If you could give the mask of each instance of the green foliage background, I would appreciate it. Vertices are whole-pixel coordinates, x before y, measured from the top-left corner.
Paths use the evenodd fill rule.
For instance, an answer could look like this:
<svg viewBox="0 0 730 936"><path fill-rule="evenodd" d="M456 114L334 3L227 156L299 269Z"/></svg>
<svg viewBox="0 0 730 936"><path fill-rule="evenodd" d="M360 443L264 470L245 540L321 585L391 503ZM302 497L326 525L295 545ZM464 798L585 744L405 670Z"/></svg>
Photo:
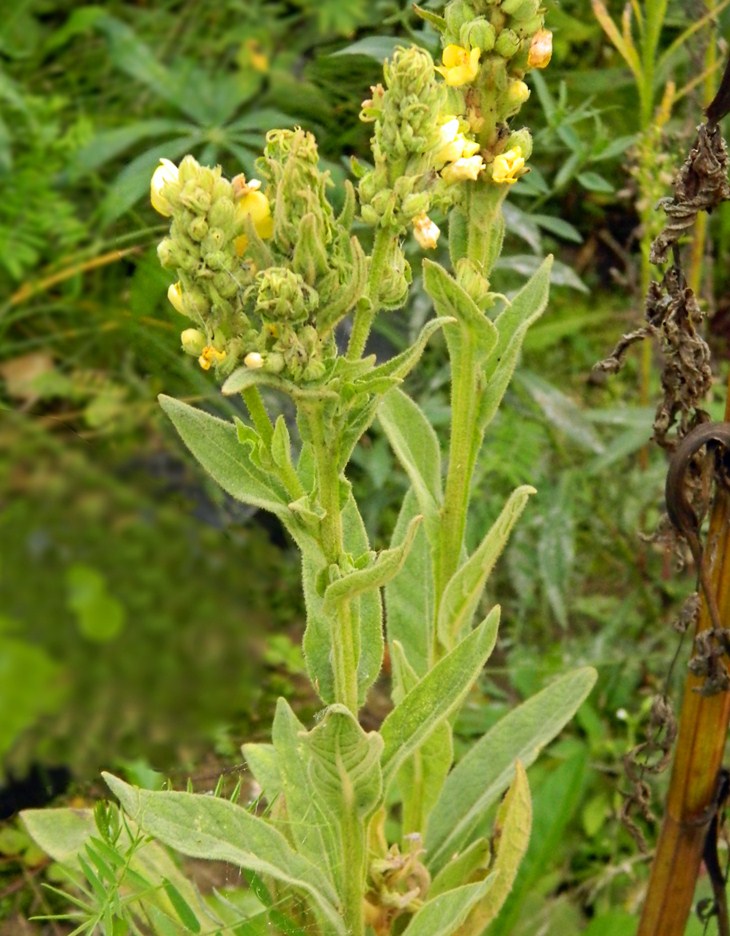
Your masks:
<svg viewBox="0 0 730 936"><path fill-rule="evenodd" d="M343 3L339 0L107 3L97 6L49 0L20 0L0 19L0 712L0 778L22 775L33 762L70 768L77 792L92 796L99 768L155 769L172 776L222 771L238 762L238 743L256 738L277 694L300 693L298 643L303 621L294 559L286 541L207 484L157 410L161 391L227 416L236 408L178 348L179 318L166 301L167 281L154 252L164 227L146 203L149 176L159 157L184 154L251 174L267 128L300 125L315 132L338 192L352 154L367 160L368 128L357 121L359 106L396 43L415 40L435 50L435 36L398 0ZM640 736L650 695L662 681L676 643L668 622L690 583L674 578L666 554L638 538L660 518L664 460L651 451L643 468L637 454L650 434L652 408L638 402L636 362L606 387L588 384L590 368L638 316L637 180L632 150L639 128L632 77L582 0L550 1L547 20L556 35L553 64L534 78L525 116L536 134L532 173L515 188L508 212L508 251L500 264L498 289L514 290L548 248L557 258L550 312L529 334L517 378L490 432L487 457L480 464L481 513L474 518L474 536L493 520L510 489L528 482L539 489L496 576L504 623L499 649L458 727L464 744L566 666L590 663L600 670L599 686L573 728L531 772L538 830L498 933L626 933L645 870L620 822L621 756ZM357 454L354 477L374 540L387 543L405 485L383 435L374 428ZM15 925L41 898L11 885L32 864L23 844L0 833L0 915ZM656 147L656 172L672 172L699 117L700 85L679 102ZM437 428L447 403L443 352L436 341L410 386ZM656 103L669 79L681 86L695 74L712 34L701 29L654 75ZM381 322L380 349L401 350L431 313L424 294L416 288L410 307ZM726 266L709 261L704 278L716 311L710 331L721 377L727 355ZM661 42L665 51L705 4L669 3ZM730 212L713 217L714 256L722 260L730 238ZM710 409L722 413L722 379ZM718 34L730 25L718 4ZM368 712L382 718L376 692Z"/></svg>

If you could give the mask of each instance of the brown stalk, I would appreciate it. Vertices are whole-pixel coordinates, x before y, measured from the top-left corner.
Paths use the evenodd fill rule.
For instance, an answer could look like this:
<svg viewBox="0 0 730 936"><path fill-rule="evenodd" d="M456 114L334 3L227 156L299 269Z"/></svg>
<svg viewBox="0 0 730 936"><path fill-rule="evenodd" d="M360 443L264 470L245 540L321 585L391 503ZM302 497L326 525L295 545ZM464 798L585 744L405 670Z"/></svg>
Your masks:
<svg viewBox="0 0 730 936"><path fill-rule="evenodd" d="M701 694L705 678L687 671L676 749L664 819L652 866L648 889L637 936L683 936L691 909L707 831L716 809L715 797L730 718L730 692L726 691L709 696ZM730 627L730 494L724 485L718 485L712 509L708 539L704 557L707 584L716 600L720 621ZM713 625L706 597L702 593L696 634L710 629ZM724 418L730 421L730 397Z"/></svg>

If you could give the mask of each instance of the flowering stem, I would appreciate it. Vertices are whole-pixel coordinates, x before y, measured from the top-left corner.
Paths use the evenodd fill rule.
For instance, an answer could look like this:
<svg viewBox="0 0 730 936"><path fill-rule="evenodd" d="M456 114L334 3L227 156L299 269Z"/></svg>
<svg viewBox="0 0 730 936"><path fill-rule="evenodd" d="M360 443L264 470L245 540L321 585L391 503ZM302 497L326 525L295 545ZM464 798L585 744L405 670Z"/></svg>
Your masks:
<svg viewBox="0 0 730 936"><path fill-rule="evenodd" d="M396 234L392 227L380 226L376 229L370 262L368 280L367 297L370 301L367 306L357 309L354 315L352 330L348 347L347 356L351 361L362 357L374 318L378 310L378 295L390 245Z"/></svg>
<svg viewBox="0 0 730 936"><path fill-rule="evenodd" d="M320 546L328 567L340 566L344 551L344 543L340 495L340 478L337 453L332 451L332 439L338 437L335 431L326 431L323 408L324 404L319 402L311 404L300 404L300 410L306 418L306 429L315 457L317 499L324 513L320 526ZM345 705L356 715L358 708L358 694L357 671L359 655L355 622L350 601L345 598L336 604L332 622L332 659L335 701Z"/></svg>

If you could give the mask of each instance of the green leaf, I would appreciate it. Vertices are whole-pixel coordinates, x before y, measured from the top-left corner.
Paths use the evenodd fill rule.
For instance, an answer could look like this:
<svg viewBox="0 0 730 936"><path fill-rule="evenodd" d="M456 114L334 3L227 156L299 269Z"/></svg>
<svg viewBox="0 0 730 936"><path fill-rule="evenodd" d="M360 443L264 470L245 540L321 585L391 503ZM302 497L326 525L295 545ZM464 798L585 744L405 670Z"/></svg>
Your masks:
<svg viewBox="0 0 730 936"><path fill-rule="evenodd" d="M437 531L438 517L443 498L441 474L441 456L438 438L430 423L418 405L397 387L387 393L379 403L378 418L398 459L409 477L425 519L430 542L434 542Z"/></svg>
<svg viewBox="0 0 730 936"><path fill-rule="evenodd" d="M405 760L398 773L397 782L401 794L402 826L403 834L418 833L425 827L426 819L437 799L453 762L453 738L451 726L448 721L443 721L410 757Z"/></svg>
<svg viewBox="0 0 730 936"><path fill-rule="evenodd" d="M366 877L366 821L381 802L383 784L380 761L384 741L377 732L366 733L349 710L340 704L328 708L319 724L302 738L303 749L308 752L308 766L313 802L325 821L330 834L324 838L334 844L327 850L326 861L335 878L338 890L344 899L352 890L352 880L358 881L364 893Z"/></svg>
<svg viewBox="0 0 730 936"><path fill-rule="evenodd" d="M579 447L594 454L603 452L605 447L583 410L569 397L556 387L529 371L522 369L517 380L527 391L540 408L551 425L564 434Z"/></svg>
<svg viewBox="0 0 730 936"><path fill-rule="evenodd" d="M283 791L282 779L276 752L272 744L251 742L242 745L242 752L249 769L260 786L267 801L272 804Z"/></svg>
<svg viewBox="0 0 730 936"><path fill-rule="evenodd" d="M200 923L192 909L171 881L164 879L163 886L165 891L180 920L189 932L196 933L200 933L202 928Z"/></svg>
<svg viewBox="0 0 730 936"><path fill-rule="evenodd" d="M139 790L104 772L103 777L130 817L145 831L170 847L190 857L224 861L268 875L306 895L313 907L323 915L336 933L345 936L345 926L337 910L337 896L323 872L291 847L283 836L270 823L225 800L198 794Z"/></svg>
<svg viewBox="0 0 730 936"><path fill-rule="evenodd" d="M126 868L123 884L134 887L140 894L140 899L145 911L151 914L155 909L166 914L174 914L174 909L162 886L165 880L173 884L190 909L197 908L197 919L207 925L216 919L212 911L205 909L201 897L194 886L182 873L163 847L155 841L146 841L140 846L129 837L138 835L138 828L130 821L126 825L115 848L119 851L118 859ZM53 860L65 866L77 867L90 844L97 853L101 852L113 863L107 844L95 837L97 831L92 809L51 809L27 810L21 813L21 819L31 837ZM129 848L133 848L133 854L128 855Z"/></svg>
<svg viewBox="0 0 730 936"><path fill-rule="evenodd" d="M162 155L174 161L179 157L195 149L199 142L199 136L194 133L182 137L161 141L129 161L107 188L99 210L103 223L110 223L118 218L141 199L149 197L150 180L156 165Z"/></svg>
<svg viewBox="0 0 730 936"><path fill-rule="evenodd" d="M430 899L419 909L403 932L402 936L449 936L456 933L476 903L486 895L494 883L494 876L490 875L485 880L455 888Z"/></svg>
<svg viewBox="0 0 730 936"><path fill-rule="evenodd" d="M609 194L615 191L614 186L600 174L592 171L587 171L576 174L577 181L586 189L590 191Z"/></svg>
<svg viewBox="0 0 730 936"><path fill-rule="evenodd" d="M462 702L492 651L496 640L500 610L497 605L482 623L435 665L387 716L381 727L381 734L385 743L382 763L386 783L390 781L407 757L421 745L439 725L455 711Z"/></svg>
<svg viewBox="0 0 730 936"><path fill-rule="evenodd" d="M290 522L292 515L287 506L288 500L286 493L274 480L255 467L247 456L246 448L240 444L235 426L172 398L160 395L160 404L175 426L183 441L202 466L222 488L236 499L273 513L285 522Z"/></svg>
<svg viewBox="0 0 730 936"><path fill-rule="evenodd" d="M425 842L430 867L435 873L449 860L450 856L466 846L473 831L492 804L510 782L517 759L527 768L537 757L541 749L561 731L591 690L597 675L593 668L585 667L563 676L510 712L475 743L449 775L430 817Z"/></svg>
<svg viewBox="0 0 730 936"><path fill-rule="evenodd" d="M529 787L524 767L518 760L515 764L515 774L513 782L497 812L493 837L496 847L496 853L492 867L496 879L494 885L472 909L460 932L460 936L480 936L499 912L511 889L529 842L532 813Z"/></svg>
<svg viewBox="0 0 730 936"><path fill-rule="evenodd" d="M435 896L456 887L465 882L470 882L476 879L481 879L492 863L492 846L489 840L483 836L473 842L464 850L454 855L433 880L429 889L429 896Z"/></svg>
<svg viewBox="0 0 730 936"><path fill-rule="evenodd" d="M412 546L400 571L385 587L385 603L387 619L387 636L392 649L395 640L402 645L404 655L419 677L426 673L432 653L434 606L433 583L430 551L423 527L419 527ZM391 541L393 547L401 542L419 509L415 494L411 487L404 499Z"/></svg>
<svg viewBox="0 0 730 936"><path fill-rule="evenodd" d="M382 64L385 60L390 58L396 49L403 46L405 41L401 38L388 36L370 36L356 41L333 53L331 57L346 55L360 55L372 58Z"/></svg>
<svg viewBox="0 0 730 936"><path fill-rule="evenodd" d="M298 536L297 541L302 553L302 578L307 614L307 625L303 641L303 647L309 676L322 700L327 704L334 702L334 677L331 661L331 632L336 623L332 614L325 609L323 597L317 586L327 569L327 563L318 547L308 538ZM380 595L375 589L356 595L351 610L356 622L359 636L357 649L358 659L358 699L363 704L368 689L378 676L382 663L384 644L382 621L382 605ZM354 556L364 556L369 550L367 534L354 498L350 495L343 509L342 515L345 551Z"/></svg>
<svg viewBox="0 0 730 936"><path fill-rule="evenodd" d="M555 869L566 838L565 831L581 800L587 769L587 750L584 746L573 757L562 763L545 778L535 790L533 796L533 822L531 840L511 893L498 919L493 925L493 936L510 936L519 922L523 919L522 910L523 901L534 891L541 876Z"/></svg>
<svg viewBox="0 0 730 936"><path fill-rule="evenodd" d="M366 592L372 592L383 586L393 578L401 568L406 558L422 518L418 516L413 518L403 540L398 546L379 552L374 560L366 568L353 571L332 582L327 588L324 595L324 608L326 612L339 602L356 597Z"/></svg>
<svg viewBox="0 0 730 936"><path fill-rule="evenodd" d="M528 216L541 228L565 240L579 244L583 243L583 238L579 231L571 224L563 219L551 215L535 214Z"/></svg>
<svg viewBox="0 0 730 936"><path fill-rule="evenodd" d="M423 265L424 287L433 300L438 315L454 317L458 323L444 326L453 369L460 366L467 344L475 366L481 365L498 343L498 332L494 325L469 295L444 268L432 261L425 259Z"/></svg>
<svg viewBox="0 0 730 936"><path fill-rule="evenodd" d="M447 584L439 610L437 630L440 642L446 647L453 646L471 623L483 592L486 581L505 545L513 527L521 514L530 495L537 492L532 486L524 485L513 492L502 511L470 558L460 567Z"/></svg>
<svg viewBox="0 0 730 936"><path fill-rule="evenodd" d="M547 303L552 257L549 256L496 320L495 325L499 337L485 367L486 387L480 403L479 428L483 432L494 416L513 374L527 329L542 313Z"/></svg>
<svg viewBox="0 0 730 936"><path fill-rule="evenodd" d="M300 853L317 865L327 853L325 845L325 829L321 814L316 806L317 790L311 785L308 767L309 760L302 744L307 731L286 701L281 697L277 703L272 729L272 738L278 762L281 786L286 805L286 816L281 829ZM326 868L328 875L331 868Z"/></svg>
<svg viewBox="0 0 730 936"><path fill-rule="evenodd" d="M184 135L187 139L196 129L177 120L165 118L153 118L97 133L89 144L74 154L70 170L73 178L78 178L98 168L144 139L154 136ZM167 153L159 153L167 157ZM149 188L149 177L147 183Z"/></svg>
<svg viewBox="0 0 730 936"><path fill-rule="evenodd" d="M566 601L575 558L575 546L574 489L576 482L570 472L565 472L557 489L551 498L550 505L545 515L537 547L537 567L549 604L560 626L567 629L569 623Z"/></svg>
<svg viewBox="0 0 730 936"><path fill-rule="evenodd" d="M221 392L228 396L238 394L251 387L270 387L286 394L296 401L311 401L328 399L334 401L340 399L335 391L324 388L303 388L274 374L242 366L233 371L221 388Z"/></svg>

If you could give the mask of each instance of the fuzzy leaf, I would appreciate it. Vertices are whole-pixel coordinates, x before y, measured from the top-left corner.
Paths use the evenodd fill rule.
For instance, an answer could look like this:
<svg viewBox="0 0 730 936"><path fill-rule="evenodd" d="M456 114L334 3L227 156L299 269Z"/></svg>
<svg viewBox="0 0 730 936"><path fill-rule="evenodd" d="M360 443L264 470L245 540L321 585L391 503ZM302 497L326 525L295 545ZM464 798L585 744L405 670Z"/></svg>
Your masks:
<svg viewBox="0 0 730 936"><path fill-rule="evenodd" d="M311 785L308 768L309 759L302 744L307 731L284 698L280 698L277 703L272 730L272 737L278 765L282 791L286 801L286 816L285 825L282 829L300 854L317 864L326 853L324 831L321 815L315 806L316 791Z"/></svg>
<svg viewBox="0 0 730 936"><path fill-rule="evenodd" d="M498 339L498 332L494 325L468 294L444 268L432 261L425 259L423 265L424 287L433 300L437 314L455 317L456 323L445 326L444 331L448 342L452 366L455 370L462 365L462 358L468 344L470 359L473 355L474 366L479 366L496 346Z"/></svg>
<svg viewBox="0 0 730 936"><path fill-rule="evenodd" d="M271 804L282 793L283 789L280 769L276 751L272 744L251 742L243 745L241 749L249 769L260 786L267 801Z"/></svg>
<svg viewBox="0 0 730 936"><path fill-rule="evenodd" d="M303 645L308 672L317 692L326 704L334 702L334 678L331 661L331 629L333 625L333 615L325 609L322 595L318 591L317 584L327 565L318 547L306 538L298 537L298 544L302 552L302 576L307 614L307 623ZM384 644L382 621L382 605L380 595L375 589L355 596L352 605L352 612L357 622L359 636L358 657L358 697L363 704L367 691L379 674L382 663ZM351 555L360 556L368 552L369 544L363 522L354 500L350 495L343 510L344 547Z"/></svg>
<svg viewBox="0 0 730 936"><path fill-rule="evenodd" d="M490 841L484 837L480 837L464 850L454 855L433 880L429 889L429 896L435 896L460 885L482 877L485 871L489 869L492 861L492 849Z"/></svg>
<svg viewBox="0 0 730 936"><path fill-rule="evenodd" d="M316 727L302 738L302 744L307 756L312 801L327 827L326 841L331 843L326 860L333 873L339 893L344 895L348 891L347 878L359 880L364 891L366 875L364 857L367 852L365 840L366 820L380 803L382 794L382 778L380 759L383 743L378 732L365 733L349 710L340 704L329 707Z"/></svg>
<svg viewBox="0 0 730 936"><path fill-rule="evenodd" d="M502 511L473 554L457 571L447 585L439 611L438 628L439 639L445 648L453 645L470 625L484 589L485 583L506 543L513 527L523 510L530 495L535 493L535 489L525 484L513 492Z"/></svg>
<svg viewBox="0 0 730 936"><path fill-rule="evenodd" d="M387 393L382 399L378 411L378 418L399 461L408 475L425 519L430 541L434 541L439 510L442 503L441 456L439 442L435 432L419 406L404 393L396 388Z"/></svg>
<svg viewBox="0 0 730 936"><path fill-rule="evenodd" d="M511 780L514 762L519 759L526 768L535 760L541 749L559 733L587 696L596 680L596 670L585 666L560 678L510 712L478 740L450 773L430 817L425 842L430 868L435 873L458 851L466 846L472 833L490 806L499 796Z"/></svg>
<svg viewBox="0 0 730 936"><path fill-rule="evenodd" d="M403 932L402 936L449 936L456 933L458 928L467 917L470 911L478 901L484 898L494 884L494 876L490 875L485 880L455 888L430 899L419 909Z"/></svg>
<svg viewBox="0 0 730 936"><path fill-rule="evenodd" d="M496 847L496 854L492 868L496 879L494 885L472 909L466 921L457 931L457 936L480 936L491 921L496 917L511 889L529 842L532 813L529 787L524 767L518 760L515 764L515 774L513 782L497 813L493 837Z"/></svg>
<svg viewBox="0 0 730 936"><path fill-rule="evenodd" d="M433 667L389 714L380 729L385 743L382 763L386 783L390 781L402 764L462 702L492 651L496 640L500 610L497 605L486 619Z"/></svg>
<svg viewBox="0 0 730 936"><path fill-rule="evenodd" d="M254 466L248 457L246 448L240 444L235 426L227 422L172 398L160 395L160 404L175 426L183 441L205 470L225 491L238 500L272 512L285 522L291 521L286 493L275 481Z"/></svg>
<svg viewBox="0 0 730 936"><path fill-rule="evenodd" d="M385 587L385 604L387 615L387 633L391 648L396 639L402 646L405 657L418 675L423 676L426 672L432 652L432 623L434 615L433 602L433 586L430 551L422 526L417 532L412 546L401 570ZM393 545L400 543L419 507L412 487L404 499L391 541Z"/></svg>
<svg viewBox="0 0 730 936"><path fill-rule="evenodd" d="M480 402L479 425L482 432L494 416L514 371L527 329L542 313L547 303L552 262L552 257L548 256L532 277L512 300L510 304L498 317L495 322L499 337L485 368L486 388Z"/></svg>
<svg viewBox="0 0 730 936"><path fill-rule="evenodd" d="M170 847L190 857L225 861L272 877L306 895L313 907L321 913L336 933L345 936L345 925L337 910L337 896L330 883L320 869L292 849L283 836L271 824L229 801L198 794L149 791L135 788L104 772L104 779L131 818L145 831Z"/></svg>
<svg viewBox="0 0 730 936"><path fill-rule="evenodd" d="M413 518L402 542L396 547L380 551L374 561L366 568L353 571L334 581L327 587L324 597L324 608L327 612L332 606L348 598L353 598L367 592L373 592L387 583L397 574L404 562L422 518L418 516Z"/></svg>

